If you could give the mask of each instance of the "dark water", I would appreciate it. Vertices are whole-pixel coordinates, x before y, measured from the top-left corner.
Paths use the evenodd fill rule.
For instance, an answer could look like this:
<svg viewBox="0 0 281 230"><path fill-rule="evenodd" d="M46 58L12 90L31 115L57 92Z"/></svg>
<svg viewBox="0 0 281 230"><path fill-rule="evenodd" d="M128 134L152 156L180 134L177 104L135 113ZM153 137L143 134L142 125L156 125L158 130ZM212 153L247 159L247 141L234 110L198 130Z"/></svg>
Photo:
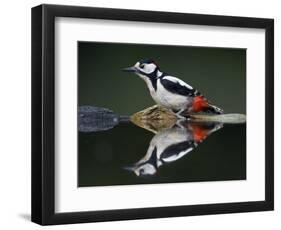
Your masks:
<svg viewBox="0 0 281 230"><path fill-rule="evenodd" d="M188 153L176 160L177 150L180 151L181 145L176 146L158 160L158 168L154 157L149 156L149 148L153 137L156 143L153 143L158 149L166 145L160 142L164 140L156 136L160 133L155 134L131 123L122 123L112 129L105 131L87 133L79 132L79 157L78 186L95 186L118 185L161 183L190 182L201 181L239 180L246 179L246 124L232 125L224 125L224 128L218 127L216 132L214 126L197 129L196 134L206 133L205 139L201 142L197 142L193 139L194 135L186 139L190 140L184 148L194 148ZM176 137L179 139L192 133L194 134L194 126L192 131L188 130L184 127L178 127L169 130L166 140L179 132L177 130L182 133ZM150 165L144 169L140 169L147 161ZM139 162L144 157L148 158Z"/></svg>

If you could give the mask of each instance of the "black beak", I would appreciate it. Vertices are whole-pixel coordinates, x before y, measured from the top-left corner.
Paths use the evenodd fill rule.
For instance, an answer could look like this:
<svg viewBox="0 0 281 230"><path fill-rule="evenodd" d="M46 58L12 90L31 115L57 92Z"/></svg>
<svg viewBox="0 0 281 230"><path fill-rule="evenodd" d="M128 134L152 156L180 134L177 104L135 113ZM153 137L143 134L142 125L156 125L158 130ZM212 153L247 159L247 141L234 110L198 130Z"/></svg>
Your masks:
<svg viewBox="0 0 281 230"><path fill-rule="evenodd" d="M129 67L122 69L124 72L136 72L136 68L133 66L131 67Z"/></svg>

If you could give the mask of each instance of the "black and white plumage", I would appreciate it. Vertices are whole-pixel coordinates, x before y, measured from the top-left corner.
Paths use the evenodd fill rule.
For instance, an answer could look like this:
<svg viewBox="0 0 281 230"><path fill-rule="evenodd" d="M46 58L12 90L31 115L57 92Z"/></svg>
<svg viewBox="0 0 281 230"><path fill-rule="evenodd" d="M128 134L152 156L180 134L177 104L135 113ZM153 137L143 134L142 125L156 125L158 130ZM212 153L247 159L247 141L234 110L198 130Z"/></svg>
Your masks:
<svg viewBox="0 0 281 230"><path fill-rule="evenodd" d="M142 78L145 82L150 92L151 96L156 103L171 110L171 111L175 112L178 117L182 118L181 114L185 113L186 114L193 112L201 112L199 111L221 114L223 110L209 103L205 97L197 90L180 79L160 71L159 67L153 60L149 59L137 62L133 67L125 68L124 71L133 72Z"/></svg>
<svg viewBox="0 0 281 230"><path fill-rule="evenodd" d="M223 127L223 125L219 123L208 124L203 126L199 124L195 123L190 123L186 122L184 123L175 125L174 127L158 132L151 140L146 155L140 160L131 166L124 168L133 172L138 176L145 176L154 175L161 166L177 161L185 156L197 147L207 136Z"/></svg>

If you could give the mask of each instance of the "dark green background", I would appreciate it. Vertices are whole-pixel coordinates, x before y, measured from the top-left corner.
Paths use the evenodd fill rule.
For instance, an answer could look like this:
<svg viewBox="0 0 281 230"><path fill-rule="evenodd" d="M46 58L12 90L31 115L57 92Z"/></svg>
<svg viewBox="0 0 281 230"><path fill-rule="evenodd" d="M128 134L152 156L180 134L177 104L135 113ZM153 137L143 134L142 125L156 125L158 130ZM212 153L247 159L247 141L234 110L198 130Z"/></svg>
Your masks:
<svg viewBox="0 0 281 230"><path fill-rule="evenodd" d="M79 105L90 105L109 108L115 112L124 115L129 115L154 104L144 82L137 75L121 72L122 68L134 65L138 60L146 58L153 58L159 65L162 71L180 78L200 91L214 104L224 109L225 113L246 113L246 50L241 49L165 46L110 43L78 42L78 61ZM246 125L228 125L213 134L188 155L177 161L161 167L155 176L142 178L121 168L136 162L145 155L150 141L155 134L131 124L122 124L110 130L91 133L85 133L79 132L78 164L78 186L96 186L153 183L163 183L197 181L209 181L246 179Z"/></svg>
<svg viewBox="0 0 281 230"><path fill-rule="evenodd" d="M79 60L79 105L94 105L109 108L120 114L130 114L155 104L151 98L145 83L138 76L131 73L126 73L121 71L122 68L134 65L138 61L145 58L152 58L157 62L161 70L173 76L180 78L190 85L196 88L202 93L214 104L223 108L226 113L246 113L246 49L241 49L190 47L147 45L108 43L78 42Z"/></svg>

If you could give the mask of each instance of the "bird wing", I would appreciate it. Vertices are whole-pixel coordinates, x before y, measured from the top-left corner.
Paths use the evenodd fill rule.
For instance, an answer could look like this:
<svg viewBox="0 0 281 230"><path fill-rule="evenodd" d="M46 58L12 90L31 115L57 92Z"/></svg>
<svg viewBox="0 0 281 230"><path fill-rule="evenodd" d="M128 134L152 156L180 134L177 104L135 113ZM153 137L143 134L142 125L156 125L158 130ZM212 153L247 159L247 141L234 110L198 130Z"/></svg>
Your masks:
<svg viewBox="0 0 281 230"><path fill-rule="evenodd" d="M165 76L160 80L165 89L172 93L179 94L185 96L199 96L200 94L197 90L180 79L170 76Z"/></svg>
<svg viewBox="0 0 281 230"><path fill-rule="evenodd" d="M193 150L195 147L195 146L194 142L190 141L185 141L175 144L171 145L164 150L161 154L161 160L163 160L165 162L170 162L175 161L182 157Z"/></svg>

